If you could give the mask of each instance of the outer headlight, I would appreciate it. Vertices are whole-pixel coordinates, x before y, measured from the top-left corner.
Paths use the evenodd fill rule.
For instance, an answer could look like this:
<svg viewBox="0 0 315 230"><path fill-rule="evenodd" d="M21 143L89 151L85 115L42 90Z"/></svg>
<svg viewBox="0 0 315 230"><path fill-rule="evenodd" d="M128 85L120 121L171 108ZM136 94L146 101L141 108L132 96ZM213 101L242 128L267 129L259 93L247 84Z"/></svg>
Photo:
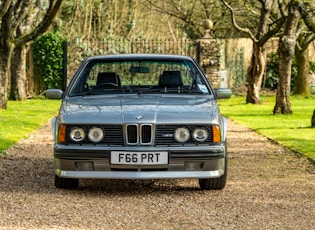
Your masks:
<svg viewBox="0 0 315 230"><path fill-rule="evenodd" d="M207 140L209 136L209 134L206 128L200 127L196 128L193 132L193 139L199 142L203 142Z"/></svg>
<svg viewBox="0 0 315 230"><path fill-rule="evenodd" d="M190 137L190 133L188 129L184 127L180 127L175 130L175 134L174 136L176 141L183 143L184 142L188 141Z"/></svg>
<svg viewBox="0 0 315 230"><path fill-rule="evenodd" d="M75 142L79 142L83 140L84 140L84 139L86 135L84 129L77 127L75 127L71 129L70 135L70 139Z"/></svg>
<svg viewBox="0 0 315 230"><path fill-rule="evenodd" d="M103 139L104 135L104 133L102 129L98 127L92 127L89 131L88 136L89 140L93 142L99 142Z"/></svg>

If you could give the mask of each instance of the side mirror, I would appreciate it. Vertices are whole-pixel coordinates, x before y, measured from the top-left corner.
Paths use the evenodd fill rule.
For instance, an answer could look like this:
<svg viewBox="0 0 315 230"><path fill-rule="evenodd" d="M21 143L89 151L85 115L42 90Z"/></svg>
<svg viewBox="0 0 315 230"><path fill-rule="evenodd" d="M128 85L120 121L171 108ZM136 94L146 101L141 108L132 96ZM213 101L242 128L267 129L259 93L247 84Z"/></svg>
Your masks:
<svg viewBox="0 0 315 230"><path fill-rule="evenodd" d="M48 89L45 94L48 99L62 99L63 95L63 91L59 89Z"/></svg>
<svg viewBox="0 0 315 230"><path fill-rule="evenodd" d="M232 93L231 89L227 88L219 88L215 90L216 98L219 99L227 99L231 97Z"/></svg>

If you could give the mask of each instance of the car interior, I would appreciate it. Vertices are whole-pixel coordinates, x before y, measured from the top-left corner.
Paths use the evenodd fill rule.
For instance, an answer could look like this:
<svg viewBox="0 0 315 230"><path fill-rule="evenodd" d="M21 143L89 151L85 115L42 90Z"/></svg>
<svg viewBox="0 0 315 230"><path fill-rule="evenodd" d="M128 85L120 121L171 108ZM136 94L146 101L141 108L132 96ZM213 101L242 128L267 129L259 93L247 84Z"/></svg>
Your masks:
<svg viewBox="0 0 315 230"><path fill-rule="evenodd" d="M202 77L201 77L194 71L192 69L181 63L158 63L150 62L142 64L133 64L127 63L101 63L95 64L90 68L89 72L84 72L84 76L80 78L82 83L79 81L77 86L74 86L73 95L91 95L111 93L173 93L209 94L209 91Z"/></svg>

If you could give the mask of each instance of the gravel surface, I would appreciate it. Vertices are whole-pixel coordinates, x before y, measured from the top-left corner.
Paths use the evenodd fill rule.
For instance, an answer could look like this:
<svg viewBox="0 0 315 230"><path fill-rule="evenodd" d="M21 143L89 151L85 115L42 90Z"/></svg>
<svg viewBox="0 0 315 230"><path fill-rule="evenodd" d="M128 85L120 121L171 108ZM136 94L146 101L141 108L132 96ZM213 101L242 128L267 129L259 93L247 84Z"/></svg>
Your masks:
<svg viewBox="0 0 315 230"><path fill-rule="evenodd" d="M304 159L296 157L292 152L273 143L261 136L230 121L228 134L229 148L229 163L228 182L226 188L220 191L201 191L196 180L86 180L80 181L80 187L76 190L63 190L54 188L54 177L52 163L52 138L49 124L44 126L29 137L8 150L9 158L0 158L0 229L308 229L314 229L315 223L315 172L314 165Z"/></svg>

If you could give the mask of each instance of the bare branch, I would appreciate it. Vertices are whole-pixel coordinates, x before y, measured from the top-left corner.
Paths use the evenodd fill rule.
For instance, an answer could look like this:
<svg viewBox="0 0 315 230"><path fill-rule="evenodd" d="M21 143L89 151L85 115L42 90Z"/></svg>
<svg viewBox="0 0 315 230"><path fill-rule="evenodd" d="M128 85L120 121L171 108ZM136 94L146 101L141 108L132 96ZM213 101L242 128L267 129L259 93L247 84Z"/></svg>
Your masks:
<svg viewBox="0 0 315 230"><path fill-rule="evenodd" d="M312 19L312 17L307 10L307 8L303 2L296 0L292 0L294 5L297 6L298 9L304 22L311 32L315 33L315 24Z"/></svg>
<svg viewBox="0 0 315 230"><path fill-rule="evenodd" d="M235 18L235 14L233 9L225 0L221 0L226 7L227 7L231 14L231 19L234 27L238 30L248 35L253 41L253 42L257 43L258 41L257 39L251 31L251 30L247 28L243 28L238 25Z"/></svg>
<svg viewBox="0 0 315 230"><path fill-rule="evenodd" d="M262 37L259 42L260 45L264 44L280 30L284 24L286 20L287 19L283 17L281 18L276 22L276 26L274 26L274 28L270 30L262 36Z"/></svg>
<svg viewBox="0 0 315 230"><path fill-rule="evenodd" d="M0 19L2 18L5 13L6 13L10 6L13 0L7 0L5 1L1 1L0 8Z"/></svg>
<svg viewBox="0 0 315 230"><path fill-rule="evenodd" d="M49 5L49 7L43 19L35 29L31 32L30 33L23 36L17 38L13 41L17 46L23 44L25 44L30 41L35 39L37 37L44 33L48 28L55 17L58 11L61 6L63 0L50 0Z"/></svg>
<svg viewBox="0 0 315 230"><path fill-rule="evenodd" d="M287 17L288 13L287 15L286 4L283 3L283 0L278 0L278 7L282 16L283 17Z"/></svg>
<svg viewBox="0 0 315 230"><path fill-rule="evenodd" d="M188 25L192 26L192 28L194 28L201 36L202 32L201 32L199 27L194 21L191 17L193 13L193 8L190 9L188 14L184 14L177 6L175 7L175 3L172 1L171 0L172 5L176 10L166 9L156 4L151 0L146 0L150 5L154 7L152 10L153 10L160 13L166 14L170 16L180 20ZM194 8L195 5L196 4L192 4ZM177 13L179 14L176 14Z"/></svg>
<svg viewBox="0 0 315 230"><path fill-rule="evenodd" d="M29 12L32 7L32 3L31 5L30 1L25 1L19 0L21 1L17 1L17 2L14 6L13 14L12 27L11 25L12 31L16 31L17 27L19 27L22 23L25 18L29 13Z"/></svg>

